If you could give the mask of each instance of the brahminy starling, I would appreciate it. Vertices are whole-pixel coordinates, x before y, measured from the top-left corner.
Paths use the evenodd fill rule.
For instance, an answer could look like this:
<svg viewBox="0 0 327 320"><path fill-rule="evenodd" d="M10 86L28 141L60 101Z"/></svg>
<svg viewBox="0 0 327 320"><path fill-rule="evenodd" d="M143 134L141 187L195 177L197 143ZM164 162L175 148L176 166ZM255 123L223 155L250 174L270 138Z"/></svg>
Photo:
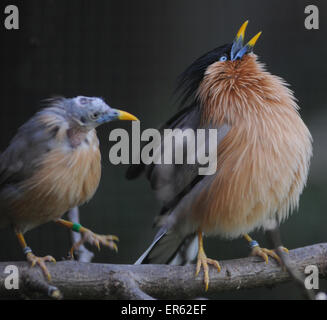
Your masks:
<svg viewBox="0 0 327 320"><path fill-rule="evenodd" d="M219 272L221 268L218 261L207 258L203 245L203 235L217 235L230 239L242 236L249 242L253 255L261 256L267 263L269 255L279 261L279 257L275 251L263 248L247 234L257 229L269 230L276 228L299 205L299 198L306 183L312 150L312 139L309 131L298 113L299 108L293 93L283 79L269 73L253 52L253 48L261 33L257 34L244 46L244 36L248 20L241 27L232 43L218 47L200 57L181 74L177 88L181 93L182 109L161 127L173 129L217 129L217 169L213 175L199 175L192 165L157 164L147 165L143 164L131 166L127 172L127 178L135 178L144 170L163 206L156 223L160 228L152 244L136 263L175 264L184 264L197 256L196 276L203 266L205 287L207 291L209 283L209 264L214 265Z"/></svg>
<svg viewBox="0 0 327 320"><path fill-rule="evenodd" d="M38 264L50 281L50 274L44 261L56 261L52 256L37 257L27 245L24 238L24 233L42 224L53 221L82 234L82 240L71 248L71 253L85 241L98 246L102 244L116 250L117 246L115 242L119 238L109 235L98 235L80 225L61 219L62 215L71 208L81 205L92 198L99 184L101 173L101 156L95 128L112 120L138 120L134 116L126 112L109 107L101 98L80 96L73 98L60 98L50 99L48 105L24 124L20 128L5 151L0 156L0 228L12 226L22 247L27 259L33 265Z"/></svg>

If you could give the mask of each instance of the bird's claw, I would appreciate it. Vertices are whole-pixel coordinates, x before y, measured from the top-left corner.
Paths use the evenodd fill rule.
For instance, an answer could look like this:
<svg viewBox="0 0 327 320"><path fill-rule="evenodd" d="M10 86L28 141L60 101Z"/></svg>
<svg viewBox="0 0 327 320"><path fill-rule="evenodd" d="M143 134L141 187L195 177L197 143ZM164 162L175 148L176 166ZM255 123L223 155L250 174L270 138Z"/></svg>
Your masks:
<svg viewBox="0 0 327 320"><path fill-rule="evenodd" d="M47 277L48 281L51 281L51 276L46 266L45 262L51 262L56 263L56 261L53 257L49 255L44 257L39 257L35 256L32 252L28 252L26 258L27 256L27 260L31 263L31 267L33 267L36 265L38 265L41 269L44 275Z"/></svg>
<svg viewBox="0 0 327 320"><path fill-rule="evenodd" d="M115 241L119 241L119 239L117 236L113 235L100 235L92 233L90 240L87 240L91 243L93 243L100 251L100 244L101 244L108 247L117 252L118 252L118 247Z"/></svg>
<svg viewBox="0 0 327 320"><path fill-rule="evenodd" d="M195 277L196 276L199 274L199 273L201 269L201 265L203 267L204 277L205 291L207 291L209 286L209 269L208 264L214 265L219 273L221 270L221 268L219 262L215 260L208 258L207 257L204 251L200 250L198 254Z"/></svg>
<svg viewBox="0 0 327 320"><path fill-rule="evenodd" d="M268 264L268 256L272 257L273 258L281 265L282 265L282 262L275 250L265 249L267 248L262 248L258 246L254 246L251 253L252 256L257 256L262 257L266 264ZM289 251L287 248L283 247L280 249L286 253L290 252Z"/></svg>
<svg viewBox="0 0 327 320"><path fill-rule="evenodd" d="M86 242L90 243L91 245L95 245L100 251L100 246L101 244L108 247L117 252L118 252L118 247L115 241L119 241L118 237L114 235L100 235L93 233L91 230L87 229L86 230L82 232L82 238L79 242L75 243L71 250L70 251L70 255L73 259L73 254L75 250L77 250L80 246Z"/></svg>

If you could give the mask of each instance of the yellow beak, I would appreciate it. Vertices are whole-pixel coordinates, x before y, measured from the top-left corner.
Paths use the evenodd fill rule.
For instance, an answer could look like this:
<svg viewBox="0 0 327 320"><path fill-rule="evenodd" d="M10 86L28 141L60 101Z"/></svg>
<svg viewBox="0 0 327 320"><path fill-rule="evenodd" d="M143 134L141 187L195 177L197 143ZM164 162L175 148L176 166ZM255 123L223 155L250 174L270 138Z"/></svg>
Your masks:
<svg viewBox="0 0 327 320"><path fill-rule="evenodd" d="M133 115L127 112L120 110L116 110L119 112L118 119L119 120L126 120L139 121L139 119Z"/></svg>
<svg viewBox="0 0 327 320"><path fill-rule="evenodd" d="M260 36L262 32L261 31L255 35L247 44L249 47L253 48L255 44Z"/></svg>
<svg viewBox="0 0 327 320"><path fill-rule="evenodd" d="M242 41L242 43L245 37L245 32L249 21L248 20L244 22L237 33L236 37L236 41Z"/></svg>
<svg viewBox="0 0 327 320"><path fill-rule="evenodd" d="M231 60L233 61L242 58L244 54L252 52L253 48L256 43L262 32L257 33L245 46L243 46L243 42L245 37L245 32L248 24L248 20L242 24L242 25L237 33L232 46L231 51Z"/></svg>

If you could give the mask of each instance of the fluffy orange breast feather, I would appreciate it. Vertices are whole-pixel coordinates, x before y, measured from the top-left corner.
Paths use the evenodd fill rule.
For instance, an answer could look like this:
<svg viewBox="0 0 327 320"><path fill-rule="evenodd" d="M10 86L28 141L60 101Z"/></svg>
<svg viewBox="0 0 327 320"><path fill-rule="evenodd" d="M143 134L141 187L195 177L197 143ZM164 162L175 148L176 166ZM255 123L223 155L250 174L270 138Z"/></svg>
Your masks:
<svg viewBox="0 0 327 320"><path fill-rule="evenodd" d="M16 224L19 225L19 221L29 229L46 222L60 218L68 209L82 204L92 198L99 184L101 173L101 155L99 149L99 142L94 129L85 135L85 139L79 146L72 148L69 144L67 133L67 124L60 121L53 116L43 115L40 121L46 124L49 131L59 127L53 142L53 148L38 159L37 169L31 178L24 181L20 186L21 192L21 197L12 204L15 217Z"/></svg>
<svg viewBox="0 0 327 320"><path fill-rule="evenodd" d="M198 91L198 96L201 102L203 124L211 123L216 125L227 124L232 127L218 148L218 169L216 177L209 187L201 193L193 205L192 218L207 232L215 233L228 237L237 237L258 227L262 227L276 216L280 221L286 218L290 212L298 206L299 198L307 179L309 164L312 153L312 139L310 133L297 112L298 108L293 95L283 80L265 71L263 65L257 62L255 54L251 54L240 60L225 63L217 62L208 67Z"/></svg>

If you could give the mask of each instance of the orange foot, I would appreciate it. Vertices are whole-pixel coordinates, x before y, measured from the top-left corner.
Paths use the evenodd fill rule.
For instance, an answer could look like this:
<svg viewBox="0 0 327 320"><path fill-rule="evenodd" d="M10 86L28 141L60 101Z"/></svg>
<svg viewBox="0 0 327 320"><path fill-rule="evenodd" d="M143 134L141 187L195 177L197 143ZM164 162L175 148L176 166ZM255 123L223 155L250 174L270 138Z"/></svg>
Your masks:
<svg viewBox="0 0 327 320"><path fill-rule="evenodd" d="M33 267L36 265L38 265L41 269L45 276L47 277L48 281L51 281L51 276L46 266L45 262L52 262L56 263L56 261L53 257L49 255L44 257L39 257L35 256L32 252L28 252L26 256L27 260L31 263L31 267Z"/></svg>
<svg viewBox="0 0 327 320"><path fill-rule="evenodd" d="M268 264L268 256L270 256L276 260L281 266L282 263L280 258L278 255L275 250L265 249L267 248L262 248L259 246L254 246L252 249L251 255L254 256L258 256L262 257L264 261ZM289 251L287 248L283 247L280 248L286 253L290 252Z"/></svg>
<svg viewBox="0 0 327 320"><path fill-rule="evenodd" d="M92 232L91 230L84 228L84 230L79 232L82 234L82 239L78 242L74 244L70 251L70 254L72 258L73 256L74 251L78 249L81 245L87 242L91 244L91 245L95 245L100 251L100 244L101 244L109 248L118 252L118 248L116 243L114 242L116 241L120 241L118 237L114 235L99 235Z"/></svg>
<svg viewBox="0 0 327 320"><path fill-rule="evenodd" d="M221 268L218 261L208 258L207 257L203 249L201 248L200 247L198 254L197 261L196 272L195 276L197 276L199 273L202 265L204 273L204 277L205 291L207 291L209 286L209 269L208 264L214 265L219 273L221 270Z"/></svg>

